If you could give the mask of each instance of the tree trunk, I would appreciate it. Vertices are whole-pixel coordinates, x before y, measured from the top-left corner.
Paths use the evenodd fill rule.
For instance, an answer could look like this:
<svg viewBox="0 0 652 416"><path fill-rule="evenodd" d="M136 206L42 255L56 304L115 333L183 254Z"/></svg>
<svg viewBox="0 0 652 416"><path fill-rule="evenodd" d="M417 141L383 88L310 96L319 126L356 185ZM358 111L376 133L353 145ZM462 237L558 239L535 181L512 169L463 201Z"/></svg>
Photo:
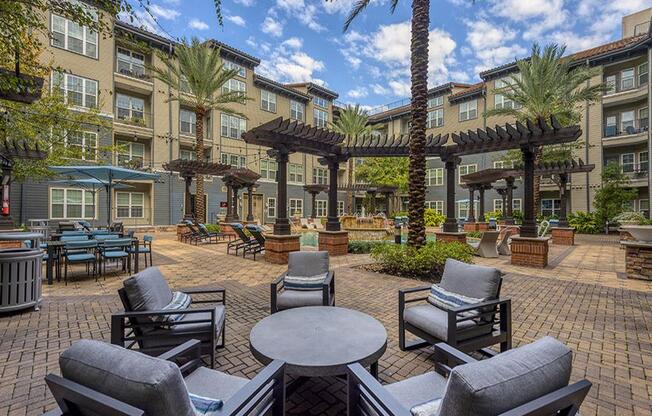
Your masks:
<svg viewBox="0 0 652 416"><path fill-rule="evenodd" d="M204 185L203 176L198 174L196 177L195 210L196 221L203 222L205 221L205 209L206 211L204 196ZM205 112L205 110L201 108L195 108L196 124L196 146L195 144L196 158L199 161L204 161L203 130L203 119Z"/></svg>
<svg viewBox="0 0 652 416"><path fill-rule="evenodd" d="M426 190L425 183L425 138L427 110L428 41L429 33L429 0L412 0L411 55L411 111L410 144L409 189L409 224L408 245L418 248L426 242L424 216Z"/></svg>
<svg viewBox="0 0 652 416"><path fill-rule="evenodd" d="M537 175L534 178L533 195L534 203L535 217L541 212L540 195L540 191L541 177ZM543 156L543 148L540 146L535 150L534 154L534 158L535 168L542 162Z"/></svg>
<svg viewBox="0 0 652 416"><path fill-rule="evenodd" d="M354 180L354 176L353 172L354 164L353 158L348 159L348 167L347 165L348 173L348 185L349 189L353 184ZM353 214L354 210L353 205L353 192L350 188L346 194L348 214Z"/></svg>

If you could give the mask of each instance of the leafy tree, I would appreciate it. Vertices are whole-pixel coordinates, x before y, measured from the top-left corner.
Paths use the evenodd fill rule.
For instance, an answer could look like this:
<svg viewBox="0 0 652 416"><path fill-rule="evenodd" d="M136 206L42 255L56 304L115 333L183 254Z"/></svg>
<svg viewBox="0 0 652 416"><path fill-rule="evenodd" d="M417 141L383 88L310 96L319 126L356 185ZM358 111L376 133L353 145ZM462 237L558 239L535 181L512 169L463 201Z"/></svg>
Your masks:
<svg viewBox="0 0 652 416"><path fill-rule="evenodd" d="M409 169L409 224L408 245L418 248L425 244L426 240L424 217L426 192L425 180L426 170L425 148L426 136L427 101L428 50L429 32L429 0L412 0L411 39L411 111ZM371 0L359 0L353 7L345 22L344 31L348 30L351 24L371 2ZM398 4L398 0L390 0L390 9L393 14Z"/></svg>
<svg viewBox="0 0 652 416"><path fill-rule="evenodd" d="M614 217L622 213L625 209L626 204L636 198L637 191L628 187L629 183L629 178L622 171L616 162L611 162L603 169L602 176L602 187L596 193L594 199L595 215L597 223L603 226L609 221L613 221Z"/></svg>
<svg viewBox="0 0 652 416"><path fill-rule="evenodd" d="M366 182L378 185L398 186L399 192L405 192L408 187L409 158L372 157L371 158L366 158L363 163L356 167L356 178Z"/></svg>
<svg viewBox="0 0 652 416"><path fill-rule="evenodd" d="M171 87L177 93L167 99L177 101L182 105L192 108L196 117L196 159L201 161L205 160L204 149L204 118L210 110L216 110L226 114L236 115L242 118L247 118L244 114L233 109L230 104L245 104L249 99L244 93L237 91L228 91L222 90L226 83L237 75L238 70L225 68L220 56L220 49L201 42L194 37L190 42L183 40L174 50L173 55L168 55L162 52L157 52L164 65L160 67L151 67L152 75ZM204 218L205 214L204 188L203 177L199 174L196 179L196 186L195 205L197 218Z"/></svg>
<svg viewBox="0 0 652 416"><path fill-rule="evenodd" d="M354 142L357 138L371 133L371 128L368 124L368 113L357 104L354 106L348 105L339 112L339 116L330 124L330 128L335 131L346 136L350 142ZM348 185L354 184L354 158L349 158L347 170L348 178ZM353 193L350 189L347 193L347 205L352 211L353 207Z"/></svg>
<svg viewBox="0 0 652 416"><path fill-rule="evenodd" d="M542 49L535 43L532 47L530 58L517 61L518 72L507 77L507 85L493 91L516 104L512 107L494 108L486 112L486 116L509 116L521 121L540 118L550 119L552 115L564 126L576 124L581 120L582 115L581 111L582 107L600 99L605 87L602 83L587 86L587 81L596 75L598 70L584 65L575 66L570 59L563 57L566 47L555 44L549 44ZM579 144L560 146L546 146L535 151L535 162L569 159L572 155L573 151ZM540 178L535 176L534 191L535 207L539 202ZM520 151L509 151L504 159L521 160Z"/></svg>

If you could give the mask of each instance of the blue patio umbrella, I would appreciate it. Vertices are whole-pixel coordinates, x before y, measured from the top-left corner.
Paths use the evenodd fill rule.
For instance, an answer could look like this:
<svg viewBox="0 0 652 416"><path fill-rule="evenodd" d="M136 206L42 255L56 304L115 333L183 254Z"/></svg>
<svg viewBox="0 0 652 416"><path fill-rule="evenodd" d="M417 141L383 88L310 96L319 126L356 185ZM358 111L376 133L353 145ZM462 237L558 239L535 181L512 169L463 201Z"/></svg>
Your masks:
<svg viewBox="0 0 652 416"><path fill-rule="evenodd" d="M125 185L123 182L130 180L155 180L159 178L158 174L139 171L110 165L102 166L92 166L51 166L50 170L57 173L68 176L70 180L79 180L88 179L96 181L97 185L102 186L106 189L108 201L107 208L107 225L111 223L112 190Z"/></svg>

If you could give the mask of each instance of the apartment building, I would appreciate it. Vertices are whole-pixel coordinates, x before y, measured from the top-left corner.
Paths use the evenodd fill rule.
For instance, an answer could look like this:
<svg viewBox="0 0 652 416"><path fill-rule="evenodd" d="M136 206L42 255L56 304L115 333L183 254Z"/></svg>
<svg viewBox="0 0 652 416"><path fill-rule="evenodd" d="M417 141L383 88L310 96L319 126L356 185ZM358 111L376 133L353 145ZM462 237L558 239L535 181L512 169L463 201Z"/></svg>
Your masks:
<svg viewBox="0 0 652 416"><path fill-rule="evenodd" d="M603 166L615 161L631 179L631 186L638 190L638 197L632 202L631 209L649 214L651 179L649 172L649 158L652 142L649 128L649 109L652 104L650 66L652 59L652 38L649 30L652 13L652 8L623 17L622 25L622 39L573 54L568 57L577 65L588 65L597 69L597 75L589 82L593 84L604 82L609 88L600 101L582 108L583 117L580 124L583 132L573 156L597 167L592 173L573 174L571 180L570 209L574 211L591 211L595 192L600 186ZM485 117L485 111L493 108L512 107L516 104L493 91L504 86L517 71L517 65L513 62L478 74L483 81L475 84L448 83L429 89L427 134L443 134L501 125L514 120L503 117ZM408 134L410 115L409 101L400 101L371 110L370 121L378 134ZM427 160L427 206L443 213L445 208L444 164L437 158ZM459 176L488 168L505 167L504 154L498 153L464 156L457 172L459 185ZM549 178L542 178L540 212L545 215L558 214L560 205L558 188ZM456 190L456 214L459 219L467 216L469 205L468 191L459 186ZM502 199L492 190L485 193L485 209L502 209ZM520 210L522 206L522 184L517 180L513 209Z"/></svg>
<svg viewBox="0 0 652 416"><path fill-rule="evenodd" d="M81 111L96 107L111 127L85 126L68 136L68 146L81 146L84 150L82 159L71 164L106 163L106 157L115 165L150 170L161 174L158 181L128 182L130 188L117 190L113 194L112 220L122 221L127 225L165 225L179 223L184 211L184 182L178 175L164 170L164 163L176 159L194 159L196 119L193 110L167 98L185 92L171 91L167 85L151 76L147 65L162 66L158 53L168 54L176 47L174 42L120 21L112 21L114 37L99 36L86 28L55 14L49 14L53 38L42 41L49 46L44 57L65 71L51 75L47 88L60 88L71 106ZM278 117L289 118L324 128L333 117L333 101L339 94L313 83L286 85L256 74L260 59L216 40L209 40L212 47L219 48L225 66L238 70L238 74L223 89L241 91L251 98L245 105L233 104L234 110L247 115L246 119L215 111L207 112L204 122L204 145L207 160L252 169L262 175L253 193L254 217L261 222L273 222L277 214L276 187L276 163L268 158L266 148L246 144L240 137L244 131ZM30 219L42 218L51 220L84 219L105 222L107 197L103 191L93 195L92 191L64 187L43 182L13 186L11 200L15 220L25 223ZM288 167L288 207L291 215L309 216L312 208L310 196L302 188L307 183L328 184L328 171L313 156L296 153L291 155ZM220 177L205 177L206 220L213 222L225 215L226 189ZM317 216L327 216L327 195L321 193L316 200ZM247 193L238 202L241 218L246 217ZM109 146L118 146L119 152L102 154ZM345 177L344 166L340 174Z"/></svg>

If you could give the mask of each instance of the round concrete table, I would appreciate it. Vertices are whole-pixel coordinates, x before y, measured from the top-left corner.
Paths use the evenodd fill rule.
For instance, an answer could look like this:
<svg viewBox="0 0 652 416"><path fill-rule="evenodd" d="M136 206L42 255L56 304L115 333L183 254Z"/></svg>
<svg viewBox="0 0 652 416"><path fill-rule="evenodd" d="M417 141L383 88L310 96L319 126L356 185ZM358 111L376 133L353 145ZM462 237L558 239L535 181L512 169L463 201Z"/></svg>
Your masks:
<svg viewBox="0 0 652 416"><path fill-rule="evenodd" d="M378 371L378 360L386 350L387 340L387 332L379 321L366 314L350 309L326 306L315 306L290 309L273 314L260 321L252 330L250 336L250 349L257 360L266 365L276 358L286 362L286 374L302 377L337 376L346 374L346 365L356 363L371 367L371 372L376 378Z"/></svg>

